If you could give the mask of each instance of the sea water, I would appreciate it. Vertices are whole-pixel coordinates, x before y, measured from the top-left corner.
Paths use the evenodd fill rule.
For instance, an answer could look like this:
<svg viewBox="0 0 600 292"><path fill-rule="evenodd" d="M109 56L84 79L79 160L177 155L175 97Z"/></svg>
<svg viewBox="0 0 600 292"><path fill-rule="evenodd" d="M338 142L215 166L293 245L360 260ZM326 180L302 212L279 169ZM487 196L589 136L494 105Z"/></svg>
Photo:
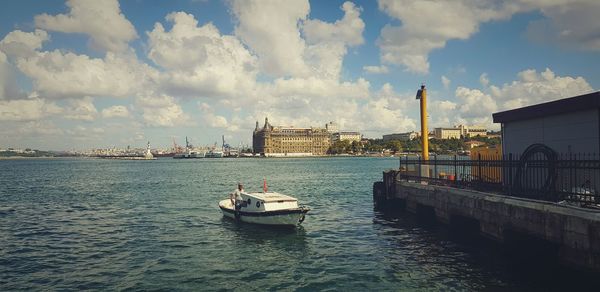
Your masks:
<svg viewBox="0 0 600 292"><path fill-rule="evenodd" d="M0 161L0 290L224 290L253 291L278 290L330 290L353 291L422 290L512 290L553 289L559 287L591 287L584 281L574 281L559 268L552 265L524 262L518 257L511 257L494 243L478 238L465 239L450 232L446 227L423 224L411 215L393 211L382 212L375 208L372 199L372 183L381 179L383 170L398 167L398 158L345 158L217 159L178 160L163 158L153 161L140 161L85 159L33 159ZM277 229L234 222L222 216L217 203L234 190L238 182L243 182L246 191L261 191L264 178L270 190L293 196L312 209L299 228Z"/></svg>

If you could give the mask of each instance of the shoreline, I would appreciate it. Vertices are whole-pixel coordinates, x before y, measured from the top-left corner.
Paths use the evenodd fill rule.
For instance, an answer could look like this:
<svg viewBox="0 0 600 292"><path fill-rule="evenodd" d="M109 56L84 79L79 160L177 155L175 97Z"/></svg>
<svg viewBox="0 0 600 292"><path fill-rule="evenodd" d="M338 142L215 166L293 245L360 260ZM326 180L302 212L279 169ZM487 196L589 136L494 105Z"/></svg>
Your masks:
<svg viewBox="0 0 600 292"><path fill-rule="evenodd" d="M10 156L8 157L0 157L0 160L18 160L25 159L23 160L32 159L59 159L78 158L85 158L87 157L77 156L41 156L37 157L19 156Z"/></svg>

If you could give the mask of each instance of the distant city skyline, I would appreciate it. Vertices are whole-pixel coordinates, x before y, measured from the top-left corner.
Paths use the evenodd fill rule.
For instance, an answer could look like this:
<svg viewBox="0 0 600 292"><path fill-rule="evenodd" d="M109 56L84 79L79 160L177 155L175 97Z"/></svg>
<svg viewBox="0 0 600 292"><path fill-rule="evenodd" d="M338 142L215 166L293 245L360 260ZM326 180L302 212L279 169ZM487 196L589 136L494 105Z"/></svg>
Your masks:
<svg viewBox="0 0 600 292"><path fill-rule="evenodd" d="M174 138L178 144L184 144L186 135L196 145L220 144L222 134L230 145L252 145L252 130L267 117L275 125L320 126L334 120L340 129L358 131L368 138L380 138L384 134L419 131L419 106L414 94L423 82L428 88L429 130L460 124L482 126L495 131L500 127L492 123L491 113L596 91L600 88L600 21L600 2L595 0L549 1L434 1L382 0L376 1L261 1L257 0L205 1L192 0L150 1L23 0L3 2L0 21L0 147L60 150L118 147L145 147L147 140L156 148L171 147Z"/></svg>

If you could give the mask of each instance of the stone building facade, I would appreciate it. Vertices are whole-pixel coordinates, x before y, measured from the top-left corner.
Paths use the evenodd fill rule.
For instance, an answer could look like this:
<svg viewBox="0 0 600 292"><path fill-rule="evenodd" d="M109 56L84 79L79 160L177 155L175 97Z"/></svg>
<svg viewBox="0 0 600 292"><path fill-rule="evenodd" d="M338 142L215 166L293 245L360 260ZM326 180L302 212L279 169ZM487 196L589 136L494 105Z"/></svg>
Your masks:
<svg viewBox="0 0 600 292"><path fill-rule="evenodd" d="M437 139L460 139L461 137L461 129L459 128L434 128L434 137Z"/></svg>
<svg viewBox="0 0 600 292"><path fill-rule="evenodd" d="M326 129L313 127L309 128L281 127L274 127L268 122L268 118L265 118L265 124L261 129L256 121L256 127L253 133L253 149L254 153L266 156L300 156L325 155L331 145L331 134Z"/></svg>
<svg viewBox="0 0 600 292"><path fill-rule="evenodd" d="M351 131L343 131L339 132L336 132L332 134L332 142L343 141L347 141L352 142L357 141L355 142L360 142L362 138L362 136L359 132Z"/></svg>

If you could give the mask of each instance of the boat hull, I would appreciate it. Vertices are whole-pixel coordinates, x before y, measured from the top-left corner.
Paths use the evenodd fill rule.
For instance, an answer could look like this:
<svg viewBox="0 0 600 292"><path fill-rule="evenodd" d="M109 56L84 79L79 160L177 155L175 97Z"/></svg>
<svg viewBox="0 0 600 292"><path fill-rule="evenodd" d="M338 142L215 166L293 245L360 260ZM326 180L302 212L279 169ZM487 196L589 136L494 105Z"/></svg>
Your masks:
<svg viewBox="0 0 600 292"><path fill-rule="evenodd" d="M293 209L272 211L254 212L239 211L239 220L242 222L266 225L293 226L300 224L304 220L305 214L310 210L303 208L299 208ZM224 216L237 220L234 209L220 205L220 208Z"/></svg>

